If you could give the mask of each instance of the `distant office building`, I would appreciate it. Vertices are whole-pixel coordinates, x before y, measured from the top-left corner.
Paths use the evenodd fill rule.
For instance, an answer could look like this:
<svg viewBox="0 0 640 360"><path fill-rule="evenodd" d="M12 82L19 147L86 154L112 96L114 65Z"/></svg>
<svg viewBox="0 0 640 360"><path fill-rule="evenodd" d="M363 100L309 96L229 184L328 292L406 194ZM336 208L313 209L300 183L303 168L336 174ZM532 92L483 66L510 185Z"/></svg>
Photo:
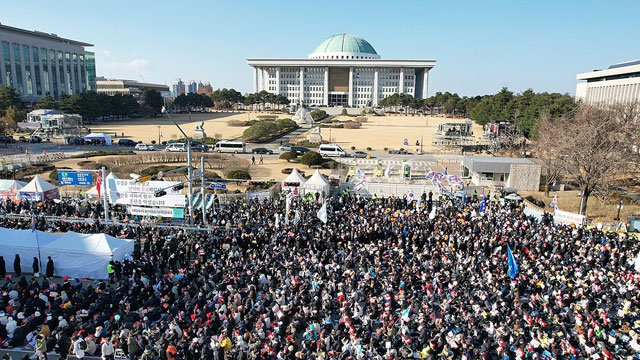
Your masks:
<svg viewBox="0 0 640 360"><path fill-rule="evenodd" d="M197 93L197 83L193 80L191 80L186 87L186 94L195 93Z"/></svg>
<svg viewBox="0 0 640 360"><path fill-rule="evenodd" d="M207 84L200 87L199 88L197 92L199 93L197 94L210 94L214 91L213 90L212 86L208 83Z"/></svg>
<svg viewBox="0 0 640 360"><path fill-rule="evenodd" d="M84 48L94 46L91 44L59 37L55 34L25 30L0 24L0 85L8 85L14 87L21 95L23 101L28 102L36 101L40 98L49 94L57 99L63 94L76 94L85 92L89 90L87 66L91 68L95 76L95 63L92 58L92 65L88 64L86 52Z"/></svg>
<svg viewBox="0 0 640 360"><path fill-rule="evenodd" d="M186 94L185 93L185 85L183 81L179 78L178 77L172 86L172 93L174 97L175 97Z"/></svg>
<svg viewBox="0 0 640 360"><path fill-rule="evenodd" d="M142 83L132 80L106 79L100 79L96 81L97 87L97 93L112 95L118 94L125 95L132 95L135 97L139 97L145 89L152 89L161 93L169 91L169 86L162 84Z"/></svg>
<svg viewBox="0 0 640 360"><path fill-rule="evenodd" d="M204 85L200 80L197 84L197 87L196 92L200 92L199 91Z"/></svg>
<svg viewBox="0 0 640 360"><path fill-rule="evenodd" d="M581 73L576 76L577 80L582 81L577 84L576 91L576 100L580 100L589 105L606 105L625 102L640 101L640 60L636 60L612 65L604 70L595 70L591 72Z"/></svg>
<svg viewBox="0 0 640 360"><path fill-rule="evenodd" d="M412 95L416 98L426 98L428 93L428 73L435 65L436 60L396 60L382 59L368 41L350 34L340 34L324 39L306 59L267 59L261 58L247 59L248 65L254 68L253 85L254 92L264 91L285 96L293 103L313 105L331 105L361 107L375 106L384 98L396 93Z"/></svg>

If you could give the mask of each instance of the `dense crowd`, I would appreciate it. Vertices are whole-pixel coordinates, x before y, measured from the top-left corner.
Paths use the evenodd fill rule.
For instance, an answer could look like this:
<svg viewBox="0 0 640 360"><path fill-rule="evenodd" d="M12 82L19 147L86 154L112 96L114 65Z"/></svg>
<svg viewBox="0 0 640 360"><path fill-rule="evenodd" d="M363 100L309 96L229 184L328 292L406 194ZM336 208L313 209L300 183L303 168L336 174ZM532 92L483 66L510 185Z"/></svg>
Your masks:
<svg viewBox="0 0 640 360"><path fill-rule="evenodd" d="M64 357L70 350L79 355L97 354L107 358L119 349L134 359L373 359L442 358L463 359L589 359L638 358L640 326L639 274L633 267L640 248L634 237L579 227L554 225L548 215L539 220L525 216L520 205L474 200L461 203L451 199L433 200L425 194L420 201L397 198L364 199L346 194L328 199L328 223L321 222L316 214L321 205L312 201L293 204L287 226L283 201L236 203L223 207L211 218L218 227L212 231L193 231L159 228L140 228L64 222L38 222L39 229L51 231L103 232L139 240L130 260L113 264L112 279L90 282L64 278L13 278L2 285L0 337L4 346L15 347L31 344L38 351L55 351ZM78 214L80 205L47 202L28 209L0 207L0 211L27 214ZM0 227L30 228L31 220L1 217ZM511 249L520 271L512 278L508 275L507 246ZM99 207L87 207L88 216L99 214Z"/></svg>

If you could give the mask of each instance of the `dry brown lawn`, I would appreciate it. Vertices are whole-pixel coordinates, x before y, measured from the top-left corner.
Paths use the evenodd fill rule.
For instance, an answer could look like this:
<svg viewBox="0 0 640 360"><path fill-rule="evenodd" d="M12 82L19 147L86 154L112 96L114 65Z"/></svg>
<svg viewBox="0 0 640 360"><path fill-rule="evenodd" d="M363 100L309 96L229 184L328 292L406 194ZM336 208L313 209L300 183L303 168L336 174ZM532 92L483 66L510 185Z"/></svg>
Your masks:
<svg viewBox="0 0 640 360"><path fill-rule="evenodd" d="M468 119L454 119L441 116L406 116L402 115L374 116L367 115L367 122L362 123L360 129L335 129L321 128L323 140L339 143L344 149L349 149L353 146L360 150L370 147L374 150L383 151L385 147L391 149L404 148L414 152L420 147L415 145L417 141L424 141L423 152L433 152L438 150L431 144L439 124L450 122L463 123ZM475 124L472 127L475 139L479 140L483 133L482 126ZM333 119L341 120L354 120L357 118L340 115ZM403 146L404 138L408 139L409 146Z"/></svg>
<svg viewBox="0 0 640 360"><path fill-rule="evenodd" d="M550 211L549 205L553 199L554 194L558 194L558 205L560 210L577 213L579 209L580 197L575 189L570 191L566 191L552 192L549 198L545 197L544 192L532 192L520 191L519 194L524 197L532 195L535 199L544 201L546 205L545 210ZM617 210L618 200L602 201L601 199L591 196L588 201L587 216L597 222L602 221L613 221L617 214ZM629 216L636 215L640 215L640 205L634 204L624 203L621 212L621 219L626 220Z"/></svg>

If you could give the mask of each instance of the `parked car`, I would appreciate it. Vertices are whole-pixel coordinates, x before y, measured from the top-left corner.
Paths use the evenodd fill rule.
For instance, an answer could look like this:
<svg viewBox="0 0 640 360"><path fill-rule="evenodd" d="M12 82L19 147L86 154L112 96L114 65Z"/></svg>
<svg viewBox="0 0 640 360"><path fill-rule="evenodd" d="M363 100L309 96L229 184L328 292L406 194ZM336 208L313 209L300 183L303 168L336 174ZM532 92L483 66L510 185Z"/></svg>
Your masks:
<svg viewBox="0 0 640 360"><path fill-rule="evenodd" d="M29 137L27 141L30 143L42 143L42 138L38 136L33 135Z"/></svg>
<svg viewBox="0 0 640 360"><path fill-rule="evenodd" d="M148 145L143 143L139 143L135 145L135 150L144 151L152 151L154 150L154 146L152 145Z"/></svg>
<svg viewBox="0 0 640 360"><path fill-rule="evenodd" d="M392 149L388 151L389 154L406 155L412 155L408 151L403 149L399 150L396 150Z"/></svg>
<svg viewBox="0 0 640 360"><path fill-rule="evenodd" d="M369 154L363 151L355 151L351 156L355 158L366 158L370 155Z"/></svg>
<svg viewBox="0 0 640 360"><path fill-rule="evenodd" d="M20 136L18 140L21 142L27 142L27 138L24 136Z"/></svg>
<svg viewBox="0 0 640 360"><path fill-rule="evenodd" d="M12 136L6 135L0 135L0 143L14 143L15 141L15 140Z"/></svg>
<svg viewBox="0 0 640 360"><path fill-rule="evenodd" d="M67 138L67 144L70 145L82 145L84 141L83 140L81 137L71 137Z"/></svg>
<svg viewBox="0 0 640 360"><path fill-rule="evenodd" d="M165 149L165 151L172 152L185 152L186 150L186 144L182 143L170 143Z"/></svg>
<svg viewBox="0 0 640 360"><path fill-rule="evenodd" d="M299 146L292 146L290 149L291 152L297 156L301 156L310 151L308 148Z"/></svg>
<svg viewBox="0 0 640 360"><path fill-rule="evenodd" d="M191 146L191 150L197 152L206 152L210 149L209 148L206 144L197 144Z"/></svg>
<svg viewBox="0 0 640 360"><path fill-rule="evenodd" d="M252 153L255 154L273 154L273 151L269 149L265 148L254 148L253 150L252 148Z"/></svg>
<svg viewBox="0 0 640 360"><path fill-rule="evenodd" d="M130 139L119 139L118 141L118 145L121 146L136 146L137 144L134 140Z"/></svg>
<svg viewBox="0 0 640 360"><path fill-rule="evenodd" d="M279 150L283 152L286 152L291 151L291 146L289 145L280 145Z"/></svg>

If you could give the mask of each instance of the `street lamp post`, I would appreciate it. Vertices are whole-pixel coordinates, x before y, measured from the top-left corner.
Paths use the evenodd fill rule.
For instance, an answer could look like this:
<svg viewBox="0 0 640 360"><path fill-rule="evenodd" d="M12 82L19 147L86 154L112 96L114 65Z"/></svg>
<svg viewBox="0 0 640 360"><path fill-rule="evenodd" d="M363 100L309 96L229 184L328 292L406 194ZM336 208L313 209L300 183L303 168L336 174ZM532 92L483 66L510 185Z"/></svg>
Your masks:
<svg viewBox="0 0 640 360"><path fill-rule="evenodd" d="M183 135L186 140L187 151L188 183L188 193L189 215L189 224L192 225L194 220L193 216L192 181L193 183L192 170L192 158L191 143L190 139L177 123L168 112L167 114L170 119Z"/></svg>
<svg viewBox="0 0 640 360"><path fill-rule="evenodd" d="M162 126L158 125L158 147L161 143L161 127Z"/></svg>

